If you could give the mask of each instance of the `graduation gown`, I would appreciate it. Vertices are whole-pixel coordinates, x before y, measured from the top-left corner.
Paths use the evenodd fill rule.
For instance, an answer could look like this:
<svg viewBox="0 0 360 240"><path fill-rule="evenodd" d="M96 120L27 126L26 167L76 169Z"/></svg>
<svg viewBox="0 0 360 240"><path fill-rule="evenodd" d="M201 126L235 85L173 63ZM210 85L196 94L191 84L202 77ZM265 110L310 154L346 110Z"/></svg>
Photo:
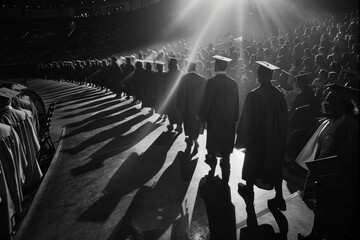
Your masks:
<svg viewBox="0 0 360 240"><path fill-rule="evenodd" d="M12 231L13 225L11 220L15 214L19 215L22 211L22 207L21 203L23 199L22 186L25 180L24 168L25 168L27 164L24 152L18 136L11 126L0 123L0 195L1 199L0 204L0 238L8 235Z"/></svg>
<svg viewBox="0 0 360 240"><path fill-rule="evenodd" d="M180 76L181 78L182 72L179 70L175 69L173 70L169 70L165 75L165 100L163 101L167 101L166 105L165 112L168 116L170 124L182 124L182 117L181 113L177 107L177 103L178 85L177 81L180 81Z"/></svg>
<svg viewBox="0 0 360 240"><path fill-rule="evenodd" d="M145 71L143 68L139 68L134 71L134 75L132 81L132 90L133 94L137 100L143 101L143 85L145 77Z"/></svg>
<svg viewBox="0 0 360 240"><path fill-rule="evenodd" d="M200 121L196 117L200 103L205 87L206 83L206 79L195 72L189 72L183 76L180 82L178 95L177 108L181 111L184 124L184 131L186 136L189 136L190 139L197 139L199 135L200 129Z"/></svg>
<svg viewBox="0 0 360 240"><path fill-rule="evenodd" d="M128 96L132 96L134 94L133 91L133 76L135 69L136 68L132 65L125 65L123 69L122 80L122 84L124 84L124 91Z"/></svg>
<svg viewBox="0 0 360 240"><path fill-rule="evenodd" d="M248 93L245 102L238 128L236 146L240 148L246 148L245 156L242 174L242 178L247 181L255 182L258 187L269 190L273 188L276 183L282 179L282 165L284 158L286 144L287 122L287 107L283 92L269 83L264 84Z"/></svg>
<svg viewBox="0 0 360 240"><path fill-rule="evenodd" d="M165 73L163 72L155 72L154 74L155 92L155 109L156 113L160 114L164 114L164 107L162 107L163 103L164 103L165 91Z"/></svg>
<svg viewBox="0 0 360 240"><path fill-rule="evenodd" d="M359 207L359 116L343 115L332 124L329 129L325 132L325 136L317 139L319 146L315 159L338 155L339 164L343 169L339 169L340 175L330 175L323 179L318 179L319 188L323 191L318 191L318 204L315 211L315 224L319 232L324 235L330 240L344 239L351 225L358 230L359 217L358 213Z"/></svg>
<svg viewBox="0 0 360 240"><path fill-rule="evenodd" d="M43 175L39 165L36 157L37 153L40 149L40 145L30 119L28 117L23 111L17 110L10 107L4 111L0 112L0 122L12 126L18 135L21 143L23 147L27 163L28 163L24 170L25 178L24 187L28 187L40 181Z"/></svg>
<svg viewBox="0 0 360 240"><path fill-rule="evenodd" d="M303 88L303 89L296 97L292 105L289 114L290 112L290 117L293 112L294 112L296 108L309 104L312 108L314 110L316 109L316 105L317 103L314 90L309 86L307 86Z"/></svg>
<svg viewBox="0 0 360 240"><path fill-rule="evenodd" d="M122 73L121 69L116 63L111 65L110 64L108 71L108 87L115 93L121 94L121 88L117 86L120 85L121 81L121 77Z"/></svg>
<svg viewBox="0 0 360 240"><path fill-rule="evenodd" d="M152 107L154 106L155 92L154 76L154 72L150 70L145 70L145 72L142 87L142 93L143 97L142 101L142 107Z"/></svg>
<svg viewBox="0 0 360 240"><path fill-rule="evenodd" d="M208 80L203 94L198 113L200 120L207 123L207 140L206 147L209 153L214 155L221 156L224 154L229 154L233 151L235 136L235 125L239 115L239 99L237 83L232 78L228 77L225 73L221 73Z"/></svg>

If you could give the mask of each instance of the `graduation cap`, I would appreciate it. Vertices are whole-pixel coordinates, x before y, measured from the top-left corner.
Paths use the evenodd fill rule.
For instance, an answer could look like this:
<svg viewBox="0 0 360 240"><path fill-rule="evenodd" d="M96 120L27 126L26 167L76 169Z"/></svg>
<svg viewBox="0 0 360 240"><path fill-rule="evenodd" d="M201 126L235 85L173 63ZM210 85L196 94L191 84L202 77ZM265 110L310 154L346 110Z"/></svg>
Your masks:
<svg viewBox="0 0 360 240"><path fill-rule="evenodd" d="M311 80L310 78L312 74L311 72L307 72L309 73L305 73L294 76L296 81L296 84L299 86L304 86L308 85L312 82L312 78Z"/></svg>
<svg viewBox="0 0 360 240"><path fill-rule="evenodd" d="M126 63L127 62L131 62L132 58L132 56L125 56Z"/></svg>
<svg viewBox="0 0 360 240"><path fill-rule="evenodd" d="M276 66L265 61L255 61L258 65L259 63L259 68L265 68L265 69L273 71L276 70L280 69L280 68Z"/></svg>
<svg viewBox="0 0 360 240"><path fill-rule="evenodd" d="M354 77L358 75L359 71L354 69L342 68L342 70L344 73L351 74L349 75Z"/></svg>
<svg viewBox="0 0 360 240"><path fill-rule="evenodd" d="M232 60L232 59L219 55L215 55L212 57L215 61L215 71L226 71L227 66L228 62L231 62Z"/></svg>
<svg viewBox="0 0 360 240"><path fill-rule="evenodd" d="M241 36L239 37L234 39L235 42L243 42L243 37Z"/></svg>
<svg viewBox="0 0 360 240"><path fill-rule="evenodd" d="M188 58L184 59L186 62L188 66L189 71L194 71L196 68L196 64L200 61L191 58Z"/></svg>
<svg viewBox="0 0 360 240"><path fill-rule="evenodd" d="M182 59L180 59L175 57L170 57L169 60L169 65L173 65L177 64L178 61Z"/></svg>
<svg viewBox="0 0 360 240"><path fill-rule="evenodd" d="M158 60L154 62L156 63L154 64L158 65L162 65L162 66L166 63L163 61Z"/></svg>
<svg viewBox="0 0 360 240"><path fill-rule="evenodd" d="M337 155L333 155L333 156L326 157L324 158L316 159L312 161L305 162L305 164L309 171L311 176L315 176L320 179L322 178L325 179L336 176L341 175L345 173L345 170L341 161Z"/></svg>
<svg viewBox="0 0 360 240"><path fill-rule="evenodd" d="M265 61L255 61L259 66L257 71L258 75L258 79L260 82L265 81L270 81L272 77L273 71L275 70L279 70L280 68L276 66Z"/></svg>
<svg viewBox="0 0 360 240"><path fill-rule="evenodd" d="M217 61L223 62L227 62L225 63L233 61L232 60L232 59L218 55L216 55L212 57L214 58L212 59L215 59L215 63Z"/></svg>
<svg viewBox="0 0 360 240"><path fill-rule="evenodd" d="M336 84L332 84L326 85L324 88L324 92L326 96L330 91L336 98L342 99L346 101L358 103L359 97L359 90L338 84L334 83Z"/></svg>

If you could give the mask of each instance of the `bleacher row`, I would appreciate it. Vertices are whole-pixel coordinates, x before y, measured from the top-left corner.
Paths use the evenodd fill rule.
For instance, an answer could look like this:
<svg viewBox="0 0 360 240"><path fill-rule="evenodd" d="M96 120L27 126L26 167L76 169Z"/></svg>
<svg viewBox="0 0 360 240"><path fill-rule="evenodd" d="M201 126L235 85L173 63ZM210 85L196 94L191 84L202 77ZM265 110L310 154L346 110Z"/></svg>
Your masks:
<svg viewBox="0 0 360 240"><path fill-rule="evenodd" d="M56 104L56 102L51 103L46 112L42 101L40 97L22 84L16 84L8 82L0 82L0 173L0 239L7 239L19 225L26 212L28 207L35 195L37 189L55 152L55 148L50 135L50 130Z"/></svg>

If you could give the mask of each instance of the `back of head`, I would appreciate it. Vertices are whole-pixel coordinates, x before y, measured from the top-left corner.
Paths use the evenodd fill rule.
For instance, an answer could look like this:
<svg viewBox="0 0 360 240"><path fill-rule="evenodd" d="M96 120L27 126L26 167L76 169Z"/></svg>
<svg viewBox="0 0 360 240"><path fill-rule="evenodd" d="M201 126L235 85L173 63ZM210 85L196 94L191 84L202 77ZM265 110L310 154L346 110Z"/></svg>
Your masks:
<svg viewBox="0 0 360 240"><path fill-rule="evenodd" d="M213 56L213 57L215 60L215 71L218 72L222 72L226 71L228 63L232 61L232 59L217 55Z"/></svg>
<svg viewBox="0 0 360 240"><path fill-rule="evenodd" d="M170 58L168 66L169 70L174 70L178 69L177 59L175 58Z"/></svg>
<svg viewBox="0 0 360 240"><path fill-rule="evenodd" d="M260 84L267 82L270 82L272 78L273 71L265 67L261 66L259 66L257 72L258 76L258 80Z"/></svg>
<svg viewBox="0 0 360 240"><path fill-rule="evenodd" d="M280 68L267 62L263 61L256 61L256 62L259 66L257 72L258 76L258 80L260 84L266 83L271 81L272 79L273 71L279 69L281 69Z"/></svg>
<svg viewBox="0 0 360 240"><path fill-rule="evenodd" d="M146 69L147 71L151 71L152 69L152 64L149 62L147 62L146 65Z"/></svg>

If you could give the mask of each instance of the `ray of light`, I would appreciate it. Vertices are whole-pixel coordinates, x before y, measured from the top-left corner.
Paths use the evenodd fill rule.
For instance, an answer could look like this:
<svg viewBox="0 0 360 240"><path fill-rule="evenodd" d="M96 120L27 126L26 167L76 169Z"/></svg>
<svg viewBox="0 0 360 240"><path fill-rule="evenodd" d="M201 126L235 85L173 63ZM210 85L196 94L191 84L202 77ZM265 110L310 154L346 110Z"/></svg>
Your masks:
<svg viewBox="0 0 360 240"><path fill-rule="evenodd" d="M209 31L211 31L212 27L213 26L220 15L218 14L220 13L227 7L228 7L230 1L233 1L231 0L223 0L225 1L220 3L222 4L217 4L217 7L213 7L213 11L209 14L207 20L206 20L201 32L197 36L195 43L192 47L192 52L191 50L190 56L195 56L195 54L198 50L198 48L204 39L204 38ZM167 106L169 102L169 101L175 92L178 87L180 80L182 76L180 75L176 80L174 85L172 86L165 99L163 103L160 107L160 112L164 112L163 111ZM185 74L188 70L188 65L184 70ZM213 4L215 3L214 1Z"/></svg>

